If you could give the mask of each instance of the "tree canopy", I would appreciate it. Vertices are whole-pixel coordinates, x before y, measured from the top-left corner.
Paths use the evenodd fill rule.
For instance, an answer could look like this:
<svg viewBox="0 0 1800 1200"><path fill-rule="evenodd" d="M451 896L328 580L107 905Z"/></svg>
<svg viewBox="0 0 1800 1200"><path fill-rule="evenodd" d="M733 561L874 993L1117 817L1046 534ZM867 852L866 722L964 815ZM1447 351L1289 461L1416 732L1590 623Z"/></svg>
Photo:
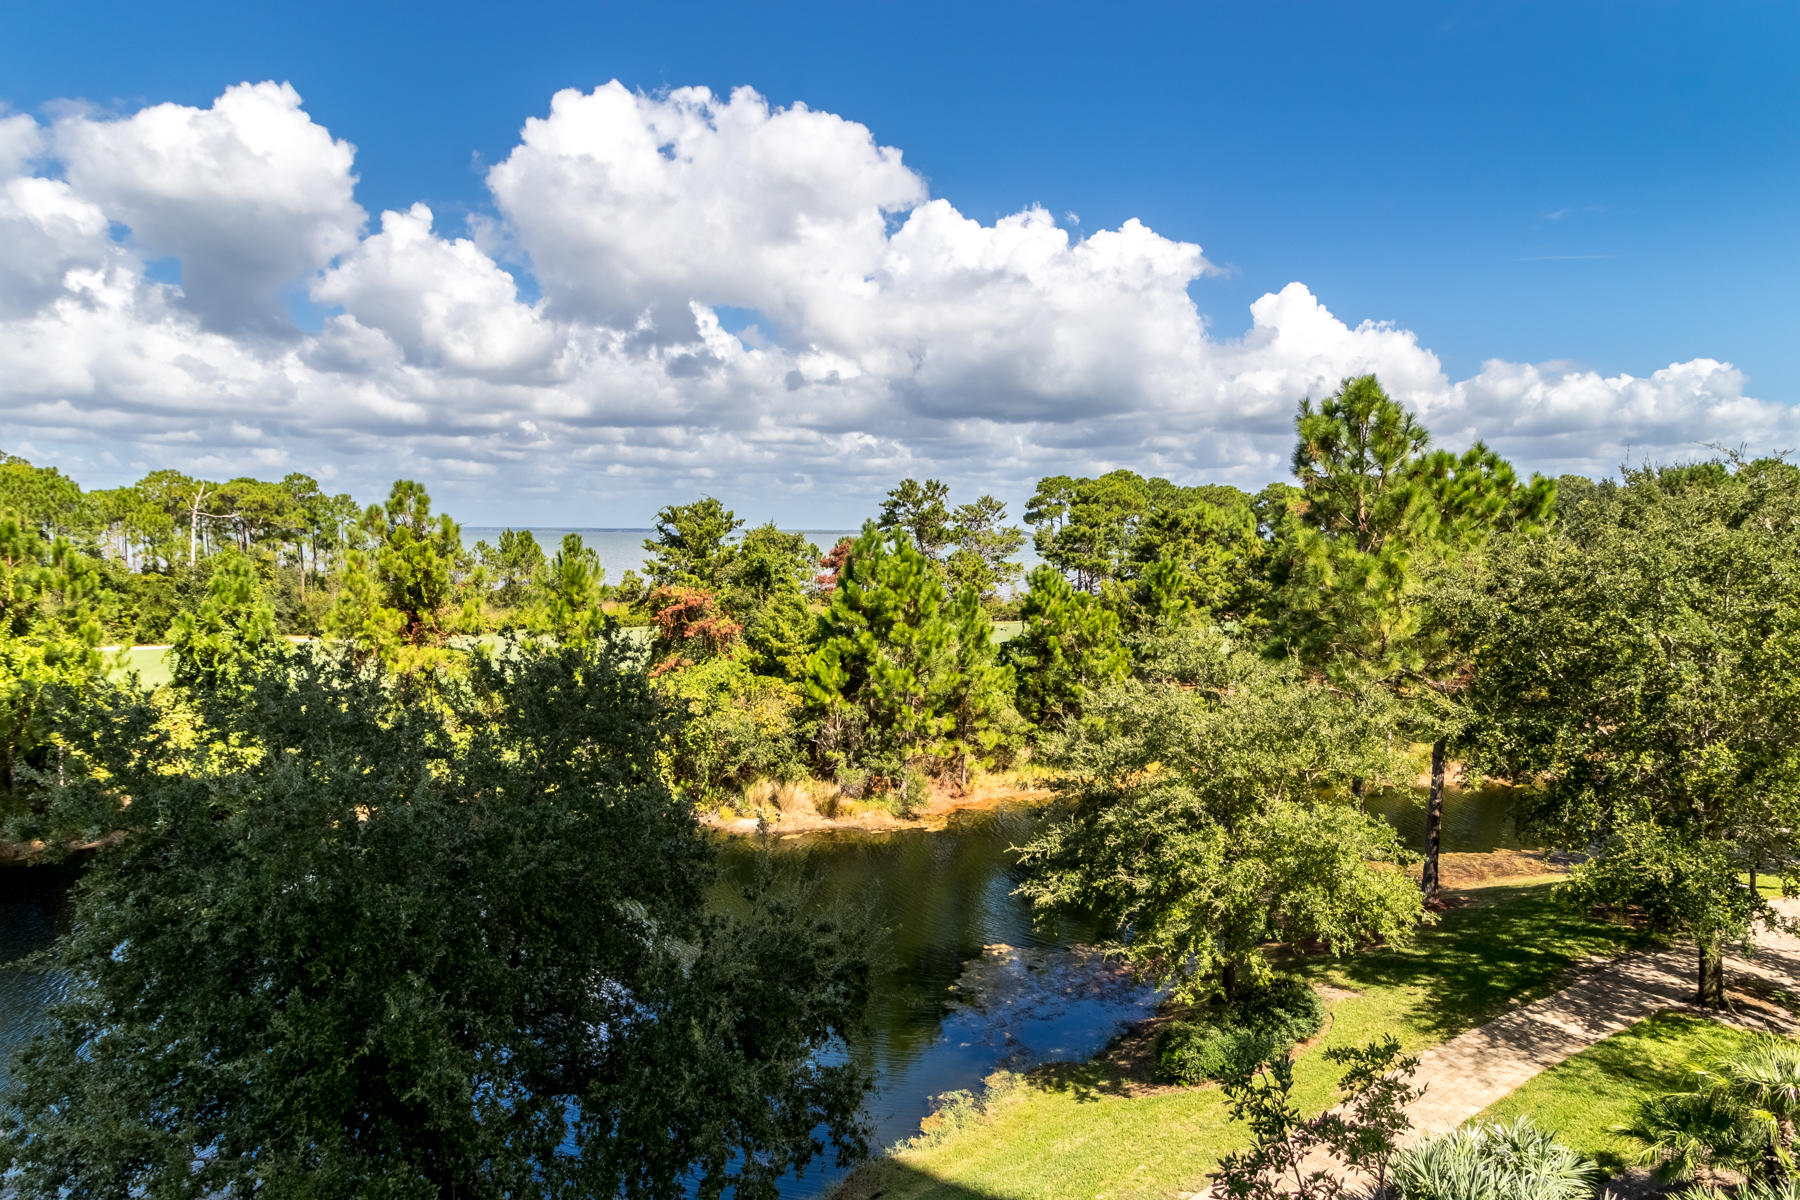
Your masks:
<svg viewBox="0 0 1800 1200"><path fill-rule="evenodd" d="M1588 852L1567 887L1581 902L1633 907L1661 928L1693 934L1700 947L1701 997L1720 1000L1722 950L1776 917L1765 898L1750 886L1755 871L1773 872L1790 892L1800 885L1794 840L1800 821L1800 571L1800 470L1781 461L1633 470L1588 502L1592 507L1555 538L1509 540L1481 574L1465 622L1484 631L1472 701L1480 718L1471 748L1488 769L1535 785L1535 819L1556 841Z"/></svg>
<svg viewBox="0 0 1800 1200"><path fill-rule="evenodd" d="M241 676L242 688L192 692L210 736L172 737L136 693L117 693L70 737L97 770L76 772L54 790L49 820L68 830L112 829L123 835L82 876L73 930L57 951L72 984L49 1033L30 1046L0 1124L0 1156L24 1193L413 1197L774 1196L776 1179L834 1147L840 1157L862 1152L864 1069L829 1052L855 1030L865 998L863 962L834 926L765 891L727 915L704 903L714 880L712 850L657 768L666 713L620 641L557 648L521 643L429 693L399 694L377 669L296 648Z"/></svg>

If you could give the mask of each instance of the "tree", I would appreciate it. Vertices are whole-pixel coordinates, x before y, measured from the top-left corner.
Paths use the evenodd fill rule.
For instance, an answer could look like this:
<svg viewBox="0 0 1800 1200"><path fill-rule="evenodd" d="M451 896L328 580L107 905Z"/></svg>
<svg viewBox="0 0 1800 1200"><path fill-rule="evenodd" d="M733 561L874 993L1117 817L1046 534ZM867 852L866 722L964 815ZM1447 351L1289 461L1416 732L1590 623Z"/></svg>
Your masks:
<svg viewBox="0 0 1800 1200"><path fill-rule="evenodd" d="M1800 581L1792 567L1800 547L1800 472L1783 462L1631 470L1608 503L1609 515L1548 539L1508 539L1490 556L1460 624L1483 631L1470 699L1477 719L1470 741L1474 760L1494 773L1534 784L1536 821L1554 841L1586 852L1564 890L1579 903L1634 907L1656 928L1692 934L1699 948L1699 995L1706 1004L1723 1002L1723 949L1748 939L1754 926L1778 924L1777 913L1747 881L1765 862L1791 894L1800 880L1800 678L1791 667L1800 648Z"/></svg>
<svg viewBox="0 0 1800 1200"><path fill-rule="evenodd" d="M142 699L122 693L86 745L99 767L57 789L54 812L72 826L107 825L124 835L88 865L59 959L75 985L24 1057L0 1121L0 1168L24 1195L497 1197L733 1195L770 1200L781 1177L834 1147L841 1162L867 1150L859 1108L869 1074L830 1050L859 1026L867 969L854 940L778 891L757 889L724 912L707 903L719 883L711 844L659 775L666 716L627 644L605 639L579 647L522 643L473 663L466 684L445 683L435 704L414 703L373 670L295 650L250 679L249 700L196 698L220 742L166 737Z"/></svg>
<svg viewBox="0 0 1800 1200"><path fill-rule="evenodd" d="M675 585L656 588L646 599L655 631L652 647L652 675L658 675L731 654L737 645L744 626L722 610L714 593L698 588Z"/></svg>
<svg viewBox="0 0 1800 1200"><path fill-rule="evenodd" d="M1043 560L1064 573L1081 590L1098 593L1106 582L1126 577L1139 524L1150 506L1148 481L1128 470L1119 470L1095 479L1054 476L1041 479L1025 510L1025 520L1034 530L1034 547Z"/></svg>
<svg viewBox="0 0 1800 1200"><path fill-rule="evenodd" d="M947 579L953 593L972 587L985 601L994 598L1000 590L1014 586L1023 572L1020 565L1009 560L1024 546L1024 534L1018 527L1006 525L1006 506L992 495L983 495L977 501L957 506L951 518L949 537L954 547L945 564Z"/></svg>
<svg viewBox="0 0 1800 1200"><path fill-rule="evenodd" d="M442 616L453 589L452 572L463 553L459 526L446 514L432 519L430 497L423 485L408 479L394 483L384 509L371 509L366 518L378 543L374 561L385 607L401 615L401 636L415 644L438 640L443 635Z"/></svg>
<svg viewBox="0 0 1800 1200"><path fill-rule="evenodd" d="M557 638L570 641L589 639L597 635L606 623L601 607L604 575L597 553L584 545L581 535L572 532L564 535L559 548L542 574L543 619L546 632Z"/></svg>
<svg viewBox="0 0 1800 1200"><path fill-rule="evenodd" d="M846 536L842 538L826 553L818 559L817 566L822 569L812 580L811 591L815 598L827 600L835 589L844 565L855 542L854 538Z"/></svg>
<svg viewBox="0 0 1800 1200"><path fill-rule="evenodd" d="M1428 899L1436 899L1447 742L1456 721L1447 714L1446 697L1467 673L1467 657L1432 629L1424 582L1430 573L1451 564L1462 566L1502 527L1534 528L1549 519L1555 486L1539 477L1522 486L1510 466L1479 443L1462 456L1428 452L1429 434L1411 413L1388 397L1373 375L1351 378L1316 408L1309 399L1301 401L1293 466L1302 491L1279 525L1273 624L1276 649L1294 654L1334 685L1354 689L1374 683L1412 699L1413 731L1432 743L1433 764L1422 887Z"/></svg>
<svg viewBox="0 0 1800 1200"><path fill-rule="evenodd" d="M26 783L26 773L47 768L58 753L57 715L82 704L84 697L103 680L103 660L99 648L106 600L97 566L63 539L48 541L15 514L0 511L0 784L16 795Z"/></svg>
<svg viewBox="0 0 1800 1200"><path fill-rule="evenodd" d="M965 775L969 756L984 757L987 738L1003 729L1009 710L1010 671L993 663L992 625L972 591L949 597L940 573L905 533L884 534L872 521L852 546L818 629L818 646L808 660L803 686L819 721L819 750L826 763L841 770L868 770L876 779L894 783L910 770L942 771L955 764Z"/></svg>
<svg viewBox="0 0 1800 1200"><path fill-rule="evenodd" d="M171 642L172 682L182 688L224 691L239 688L257 671L277 641L274 610L263 593L252 559L232 551L213 567L207 599L195 610L177 613Z"/></svg>
<svg viewBox="0 0 1800 1200"><path fill-rule="evenodd" d="M501 531L491 557L485 563L498 584L501 601L510 605L519 603L528 588L542 576L547 564L543 551L531 530L514 530L509 528Z"/></svg>
<svg viewBox="0 0 1800 1200"><path fill-rule="evenodd" d="M0 511L10 511L24 524L46 539L91 535L95 530L97 514L77 483L53 467L38 467L23 458L0 451Z"/></svg>
<svg viewBox="0 0 1800 1200"><path fill-rule="evenodd" d="M1235 488L1215 484L1180 489L1170 485L1151 488L1151 507L1139 525L1130 553L1137 585L1133 599L1143 618L1166 618L1166 602L1173 599L1211 619L1237 627L1260 627L1266 547L1253 498Z"/></svg>
<svg viewBox="0 0 1800 1200"><path fill-rule="evenodd" d="M744 524L716 498L708 497L690 504L665 506L656 516L652 537L645 540L644 548L650 557L646 564L647 578L656 587L679 586L718 591L734 555L729 539Z"/></svg>
<svg viewBox="0 0 1800 1200"><path fill-rule="evenodd" d="M1326 1060L1346 1065L1339 1083L1340 1103L1327 1112L1307 1119L1292 1100L1292 1064L1284 1055L1259 1065L1248 1074L1223 1083L1231 1117L1248 1125L1255 1141L1250 1149L1222 1156L1212 1193L1228 1200L1330 1200L1351 1194L1344 1177L1347 1169L1365 1175L1372 1184L1368 1195L1385 1196L1388 1167L1411 1123L1405 1109L1425 1091L1411 1082L1419 1059L1402 1055L1399 1040L1390 1035L1363 1046L1337 1046L1324 1051ZM1306 1169L1316 1150L1330 1155L1339 1165L1337 1170Z"/></svg>
<svg viewBox="0 0 1800 1200"><path fill-rule="evenodd" d="M1265 942L1318 943L1337 954L1376 940L1406 943L1421 918L1422 896L1394 866L1405 859L1392 826L1341 798L1349 779L1391 776L1399 769L1388 750L1380 695L1362 701L1310 685L1289 666L1229 645L1217 631L1200 627L1205 643L1187 655L1195 672L1181 684L1133 679L1089 695L1081 721L1055 749L1065 774L1061 786L1073 809L1025 848L1021 861L1029 875L1021 890L1042 913L1074 908L1095 913L1123 957L1185 999L1202 999L1218 990L1231 1000L1244 980L1266 976Z"/></svg>
<svg viewBox="0 0 1800 1200"><path fill-rule="evenodd" d="M737 544L722 599L724 608L743 624L743 641L749 651L748 666L757 673L795 681L803 674L813 620L807 607L804 589L820 551L801 534L781 531L772 522L750 529Z"/></svg>
<svg viewBox="0 0 1800 1200"><path fill-rule="evenodd" d="M916 549L934 564L941 562L943 548L952 538L951 517L947 506L948 486L938 480L928 480L921 484L910 477L889 492L881 507L877 525L883 530L899 530L907 535Z"/></svg>
<svg viewBox="0 0 1800 1200"><path fill-rule="evenodd" d="M1033 569L1021 612L1024 628L1004 646L1005 657L1014 665L1018 701L1023 716L1041 725L1058 727L1079 717L1084 697L1095 689L1123 681L1130 669L1130 655L1120 639L1119 616L1089 593L1078 591L1062 574L1046 564Z"/></svg>

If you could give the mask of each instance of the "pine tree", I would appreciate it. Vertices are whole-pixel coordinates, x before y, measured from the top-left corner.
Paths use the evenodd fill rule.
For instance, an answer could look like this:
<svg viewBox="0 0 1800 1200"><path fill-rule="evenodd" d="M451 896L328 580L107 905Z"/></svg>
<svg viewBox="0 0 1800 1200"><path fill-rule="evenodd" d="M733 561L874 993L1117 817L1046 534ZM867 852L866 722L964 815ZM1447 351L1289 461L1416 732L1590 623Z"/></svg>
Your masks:
<svg viewBox="0 0 1800 1200"><path fill-rule="evenodd" d="M819 646L808 659L803 685L819 721L819 751L828 766L867 771L878 781L896 783L908 770L953 768L965 777L969 755L980 757L1005 719L1011 672L994 661L991 624L972 589L950 598L938 570L903 531L885 534L871 522L852 546L819 626Z"/></svg>
<svg viewBox="0 0 1800 1200"><path fill-rule="evenodd" d="M1024 625L1019 635L1006 644L1005 651L1016 672L1018 702L1024 716L1040 725L1056 727L1079 717L1084 696L1092 689L1121 680L1129 673L1130 655L1121 641L1119 616L1089 593L1077 590L1064 575L1046 564L1033 569L1021 613Z"/></svg>
<svg viewBox="0 0 1800 1200"><path fill-rule="evenodd" d="M1430 438L1422 423L1386 394L1373 375L1350 379L1316 408L1309 399L1300 403L1293 468L1301 483L1301 499L1280 518L1273 620L1277 646L1349 693L1373 683L1413 699L1414 726L1433 746L1422 887L1428 899L1436 899L1448 739L1457 724L1450 696L1464 681L1470 665L1441 626L1434 626L1424 584L1433 571L1462 566L1501 527L1535 528L1547 521L1554 503L1554 484L1538 477L1522 485L1509 465L1479 442L1461 457L1445 452L1428 453Z"/></svg>

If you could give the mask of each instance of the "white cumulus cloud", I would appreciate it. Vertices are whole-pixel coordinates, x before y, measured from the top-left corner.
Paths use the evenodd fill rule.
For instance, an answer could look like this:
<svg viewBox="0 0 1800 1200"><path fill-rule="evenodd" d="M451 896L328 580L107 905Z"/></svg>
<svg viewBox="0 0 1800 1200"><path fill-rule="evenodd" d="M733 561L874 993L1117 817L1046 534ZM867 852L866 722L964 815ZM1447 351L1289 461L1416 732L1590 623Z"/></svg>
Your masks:
<svg viewBox="0 0 1800 1200"><path fill-rule="evenodd" d="M802 106L774 107L752 90L636 93L619 84L557 94L486 177L493 208L450 230L423 203L385 213L371 232L355 195L354 148L314 121L286 83L231 86L208 108L161 103L121 117L79 113L44 128L27 115L0 115L0 447L33 446L92 484L118 483L165 464L216 476L308 469L368 497L397 475L426 479L453 508L478 518L637 523L660 504L709 491L750 512L821 525L855 519L899 476L913 472L1017 498L1042 474L1128 467L1178 478L1257 484L1285 475L1295 401L1372 370L1451 447L1481 436L1528 469L1608 472L1626 458L1688 457L1708 441L1760 450L1800 445L1794 409L1752 397L1741 370L1707 358L1607 377L1573 364L1489 362L1471 379L1453 380L1413 332L1383 322L1345 323L1299 281L1255 300L1242 336L1214 334L1192 298L1214 269L1199 247L1131 221L1086 233L1032 205L988 224L965 215L862 124ZM316 333L295 329L283 298L304 294L326 311ZM163 257L178 264L180 284L156 282Z"/></svg>
<svg viewBox="0 0 1800 1200"><path fill-rule="evenodd" d="M231 86L207 109L162 103L117 120L78 114L54 125L54 146L70 184L132 230L134 243L150 254L179 257L186 300L214 329L281 324L278 290L354 246L365 216L354 199L353 146L333 137L304 112L299 95L289 84L261 83Z"/></svg>

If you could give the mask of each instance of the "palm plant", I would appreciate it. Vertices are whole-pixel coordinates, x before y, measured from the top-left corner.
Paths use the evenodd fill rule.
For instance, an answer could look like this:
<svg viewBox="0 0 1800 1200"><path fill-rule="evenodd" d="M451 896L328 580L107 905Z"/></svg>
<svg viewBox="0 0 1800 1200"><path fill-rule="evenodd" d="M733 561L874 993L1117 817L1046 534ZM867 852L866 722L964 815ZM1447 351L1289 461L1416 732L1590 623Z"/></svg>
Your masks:
<svg viewBox="0 0 1800 1200"><path fill-rule="evenodd" d="M1744 1170L1760 1165L1767 1140L1747 1117L1743 1107L1730 1093L1717 1086L1717 1077L1696 1071L1695 1085L1691 1090L1669 1093L1641 1102L1632 1123L1618 1130L1645 1144L1642 1159L1666 1179L1690 1179L1703 1167L1714 1166Z"/></svg>
<svg viewBox="0 0 1800 1200"><path fill-rule="evenodd" d="M1748 1180L1730 1192L1713 1185L1695 1186L1675 1194L1673 1200L1800 1200L1800 1179L1791 1178L1776 1180L1754 1178Z"/></svg>
<svg viewBox="0 0 1800 1200"><path fill-rule="evenodd" d="M1592 1195L1596 1166L1522 1116L1508 1123L1467 1126L1399 1155L1394 1166L1394 1183L1402 1200L1585 1200Z"/></svg>
<svg viewBox="0 0 1800 1200"><path fill-rule="evenodd" d="M1718 1060L1710 1070L1696 1070L1691 1088L1650 1099L1640 1105L1633 1124L1620 1129L1645 1144L1644 1159L1669 1178L1690 1178L1703 1166L1732 1168L1768 1181L1782 1180L1793 1172L1800 1110L1800 1042L1765 1034L1736 1052Z"/></svg>

